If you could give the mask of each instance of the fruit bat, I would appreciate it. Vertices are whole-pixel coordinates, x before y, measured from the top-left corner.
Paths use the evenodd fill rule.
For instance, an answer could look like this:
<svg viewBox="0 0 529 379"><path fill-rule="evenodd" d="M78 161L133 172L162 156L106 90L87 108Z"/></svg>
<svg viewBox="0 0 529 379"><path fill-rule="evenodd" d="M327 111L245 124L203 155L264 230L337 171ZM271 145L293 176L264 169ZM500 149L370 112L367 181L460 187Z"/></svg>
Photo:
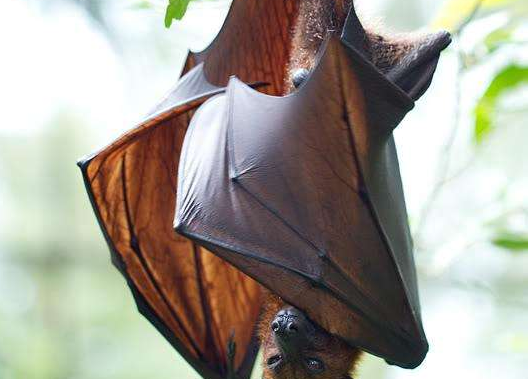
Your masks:
<svg viewBox="0 0 529 379"><path fill-rule="evenodd" d="M258 350L255 328L263 300L262 286L304 311L323 328L355 346L403 367L412 368L421 363L428 349L421 319L411 239L392 131L430 84L440 53L451 41L447 32L418 37L411 42L403 55L382 68L371 60L365 43L369 38L351 5L343 26L327 33L317 52L314 67L291 94L284 94L289 85L285 79L291 46L291 38L300 0L234 0L222 29L208 48L198 53L189 53L181 77L173 89L142 122L100 151L78 161L96 215L111 252L112 261L126 279L140 311L203 378L218 379L231 375L248 379Z"/></svg>

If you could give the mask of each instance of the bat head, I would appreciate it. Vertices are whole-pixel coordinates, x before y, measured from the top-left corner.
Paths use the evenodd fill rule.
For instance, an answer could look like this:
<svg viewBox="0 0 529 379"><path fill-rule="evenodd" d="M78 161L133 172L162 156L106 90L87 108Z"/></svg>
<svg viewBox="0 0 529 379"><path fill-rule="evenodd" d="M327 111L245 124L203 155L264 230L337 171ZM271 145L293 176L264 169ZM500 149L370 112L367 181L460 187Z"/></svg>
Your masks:
<svg viewBox="0 0 529 379"><path fill-rule="evenodd" d="M266 310L261 321L261 341L263 349L263 359L264 379L300 379L304 378L335 379L349 378L350 373L359 357L360 351L348 345L340 339L327 332L309 319L301 310L284 303L283 306L270 308Z"/></svg>

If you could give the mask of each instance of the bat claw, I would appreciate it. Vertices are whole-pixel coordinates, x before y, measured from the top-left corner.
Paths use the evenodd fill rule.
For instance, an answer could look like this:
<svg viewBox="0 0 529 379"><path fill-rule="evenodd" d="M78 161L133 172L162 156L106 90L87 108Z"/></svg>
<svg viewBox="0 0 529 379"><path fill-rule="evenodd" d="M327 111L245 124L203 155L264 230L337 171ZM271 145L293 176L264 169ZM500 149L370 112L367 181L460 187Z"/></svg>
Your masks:
<svg viewBox="0 0 529 379"><path fill-rule="evenodd" d="M295 70L292 74L292 82L295 88L298 88L307 78L309 74L308 70L304 68L300 68Z"/></svg>
<svg viewBox="0 0 529 379"><path fill-rule="evenodd" d="M234 335L235 333L236 332L232 331L229 339L227 345L227 370L226 379L237 379L237 376L235 372L235 365L234 360L235 362L236 348L236 343L234 339Z"/></svg>

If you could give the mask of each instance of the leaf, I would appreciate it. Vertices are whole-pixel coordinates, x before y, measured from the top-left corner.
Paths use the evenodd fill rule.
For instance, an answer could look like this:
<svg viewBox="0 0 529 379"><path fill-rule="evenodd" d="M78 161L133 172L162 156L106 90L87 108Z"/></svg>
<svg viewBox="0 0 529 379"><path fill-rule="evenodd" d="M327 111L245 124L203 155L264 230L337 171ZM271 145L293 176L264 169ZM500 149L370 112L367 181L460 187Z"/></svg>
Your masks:
<svg viewBox="0 0 529 379"><path fill-rule="evenodd" d="M166 29L170 27L174 19L181 20L185 14L187 10L190 0L169 0L169 3L166 9L165 17L164 21Z"/></svg>
<svg viewBox="0 0 529 379"><path fill-rule="evenodd" d="M486 48L489 53L493 52L503 45L513 40L513 34L514 28L511 26L503 26L496 29L491 32L484 38L483 42Z"/></svg>
<svg viewBox="0 0 529 379"><path fill-rule="evenodd" d="M141 0L136 2L131 5L131 9L142 10L149 9L153 9L154 7L153 3L147 0Z"/></svg>
<svg viewBox="0 0 529 379"><path fill-rule="evenodd" d="M507 250L516 251L528 251L528 239L526 234L505 233L500 235L499 235L492 240L492 243L496 246Z"/></svg>
<svg viewBox="0 0 529 379"><path fill-rule="evenodd" d="M515 64L510 64L502 69L493 79L482 96L479 100L474 110L475 119L474 134L475 142L479 145L492 130L492 122L497 103L499 99L502 95L523 83L527 83L528 79L528 67Z"/></svg>
<svg viewBox="0 0 529 379"><path fill-rule="evenodd" d="M166 9L166 11L164 21L165 27L168 28L171 26L175 11L173 6L170 4L169 4Z"/></svg>

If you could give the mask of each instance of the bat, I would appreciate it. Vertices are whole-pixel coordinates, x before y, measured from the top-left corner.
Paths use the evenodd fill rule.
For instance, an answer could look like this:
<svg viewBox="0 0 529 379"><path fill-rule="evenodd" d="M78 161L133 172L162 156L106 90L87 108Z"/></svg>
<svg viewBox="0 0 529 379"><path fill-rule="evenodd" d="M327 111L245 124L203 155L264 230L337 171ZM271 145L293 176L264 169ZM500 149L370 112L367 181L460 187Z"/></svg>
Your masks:
<svg viewBox="0 0 529 379"><path fill-rule="evenodd" d="M342 27L328 32L314 55L314 64L292 93L285 95L293 85L288 79L292 50L291 32L296 26L301 0L234 0L224 25L212 44L202 52L188 54L181 77L174 88L141 123L101 150L78 161L94 211L111 252L112 261L126 279L140 311L203 378L218 379L233 376L248 379L259 347L255 330L263 300L263 286L300 309L324 329L354 346L386 359L390 363L411 369L421 363L428 349L421 321L412 245L392 131L430 84L440 53L451 41L447 32L424 36L410 42L398 60L376 65L367 46L372 36L365 31L351 4Z"/></svg>

